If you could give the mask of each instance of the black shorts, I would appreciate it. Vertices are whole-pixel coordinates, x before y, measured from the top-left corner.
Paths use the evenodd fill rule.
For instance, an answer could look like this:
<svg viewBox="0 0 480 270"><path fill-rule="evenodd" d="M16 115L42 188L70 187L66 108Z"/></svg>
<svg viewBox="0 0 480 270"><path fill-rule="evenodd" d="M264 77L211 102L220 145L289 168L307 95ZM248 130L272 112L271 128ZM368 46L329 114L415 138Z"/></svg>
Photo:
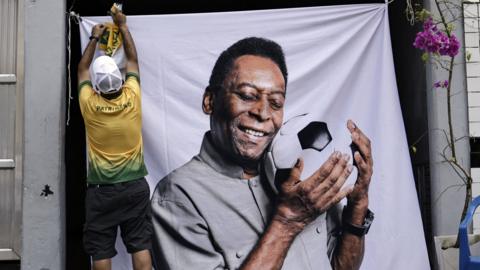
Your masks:
<svg viewBox="0 0 480 270"><path fill-rule="evenodd" d="M84 234L83 239L85 251L95 260L105 259L114 257L117 253L115 249L115 245L118 227L120 227L122 239L129 253L134 253L139 251L151 249L151 240L152 230L150 201L149 197L150 193L148 184L144 177L137 180L112 185L102 186L89 186L87 190L85 203L86 209L86 219L84 227Z"/></svg>

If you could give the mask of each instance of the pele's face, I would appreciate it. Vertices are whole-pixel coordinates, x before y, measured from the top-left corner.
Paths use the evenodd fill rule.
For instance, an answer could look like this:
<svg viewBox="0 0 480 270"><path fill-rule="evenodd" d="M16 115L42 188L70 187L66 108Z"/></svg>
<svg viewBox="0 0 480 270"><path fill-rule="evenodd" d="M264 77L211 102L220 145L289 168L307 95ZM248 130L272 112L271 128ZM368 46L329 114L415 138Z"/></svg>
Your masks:
<svg viewBox="0 0 480 270"><path fill-rule="evenodd" d="M235 160L249 163L258 162L280 128L283 120L283 110L286 89L284 77L277 64L268 58L250 55L244 55L235 60L233 69L227 76L224 82L223 89L216 92L212 102L211 122L212 136L216 145L225 153Z"/></svg>

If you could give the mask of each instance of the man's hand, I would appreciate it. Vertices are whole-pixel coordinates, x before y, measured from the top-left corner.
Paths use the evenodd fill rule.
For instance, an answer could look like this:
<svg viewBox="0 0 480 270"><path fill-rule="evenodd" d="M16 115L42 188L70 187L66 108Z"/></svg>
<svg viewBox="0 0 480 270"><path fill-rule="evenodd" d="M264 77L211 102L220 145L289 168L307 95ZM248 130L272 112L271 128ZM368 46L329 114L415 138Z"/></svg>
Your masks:
<svg viewBox="0 0 480 270"><path fill-rule="evenodd" d="M128 73L132 72L139 75L138 57L137 54L134 42L126 23L127 20L125 15L114 5L110 10L110 14L114 23L118 26L123 38L123 43L125 52L126 60L126 72Z"/></svg>
<svg viewBox="0 0 480 270"><path fill-rule="evenodd" d="M309 223L332 206L336 204L345 197L352 192L352 187L341 188L352 171L352 165L348 164L349 155L338 152L334 152L324 164L311 176L302 182L299 178L303 169L303 160L299 159L294 167L291 171L290 176L281 186L281 191L279 204L274 219L283 223L294 232L299 233Z"/></svg>
<svg viewBox="0 0 480 270"><path fill-rule="evenodd" d="M106 28L104 24L97 24L92 28L91 32L91 36L95 38L90 40L85 49L81 59L78 65L77 74L78 82L80 83L85 81L90 80L90 75L89 68L93 58L97 44L97 42L103 34Z"/></svg>
<svg viewBox="0 0 480 270"><path fill-rule="evenodd" d="M355 125L353 121L349 120L347 123L347 127L351 133L352 141L359 149L354 154L354 158L357 165L358 172L358 176L352 192L347 197L348 201L347 206L350 213L351 222L356 225L362 225L368 208L368 191L373 171L373 163L371 147L371 143L368 137Z"/></svg>
<svg viewBox="0 0 480 270"><path fill-rule="evenodd" d="M119 27L125 25L126 25L126 17L124 13L123 15L123 12L119 10L114 6L113 5L110 11L110 14L115 24Z"/></svg>
<svg viewBox="0 0 480 270"><path fill-rule="evenodd" d="M91 36L95 37L99 39L103 34L106 29L105 25L103 24L98 24L93 27L91 32Z"/></svg>
<svg viewBox="0 0 480 270"><path fill-rule="evenodd" d="M288 250L297 235L311 222L321 214L346 197L348 198L349 217L361 216L361 226L368 207L368 187L372 173L372 163L370 141L350 120L347 125L352 135L353 143L357 145L360 151L353 153L359 172L355 187L341 188L352 171L352 165L348 164L349 155L334 152L324 164L311 176L302 182L300 178L303 168L303 160L299 159L290 173L288 179L281 184L279 202L274 217L254 249L242 265L241 270L260 269L281 269ZM351 269L359 269L364 254L364 238L346 232L341 237L333 255L332 265L336 270ZM355 224L352 218L350 223Z"/></svg>
<svg viewBox="0 0 480 270"><path fill-rule="evenodd" d="M300 158L292 169L287 180L281 184L279 202L274 216L261 238L240 269L245 270L268 269L276 270L281 269L289 248L298 234L305 228L305 226L342 199L350 193L352 188L341 188L352 171L352 166L348 164L349 155L343 155L339 152L334 152L324 164L311 176L304 181L299 180L303 169L303 160Z"/></svg>
<svg viewBox="0 0 480 270"><path fill-rule="evenodd" d="M357 146L358 150L354 154L354 159L356 163L358 171L358 176L352 192L347 197L347 206L344 210L343 217L343 222L347 222L354 225L361 226L363 225L368 208L368 191L373 169L373 164L371 146L370 140L363 133L354 123L353 121L349 120L346 125L351 134L353 144ZM352 269L359 269L363 259L364 249L364 238L344 231L334 253L332 264L333 268L337 270Z"/></svg>

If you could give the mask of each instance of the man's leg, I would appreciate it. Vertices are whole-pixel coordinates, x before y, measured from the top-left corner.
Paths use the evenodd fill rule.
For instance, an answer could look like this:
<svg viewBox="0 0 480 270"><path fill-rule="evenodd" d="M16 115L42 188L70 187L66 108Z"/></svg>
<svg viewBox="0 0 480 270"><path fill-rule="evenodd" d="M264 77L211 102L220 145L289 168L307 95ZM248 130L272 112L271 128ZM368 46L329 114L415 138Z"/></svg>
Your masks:
<svg viewBox="0 0 480 270"><path fill-rule="evenodd" d="M94 270L111 270L111 261L110 259L116 255L115 244L118 228L118 221L115 220L115 216L112 216L115 212L113 208L118 204L113 192L116 191L111 187L101 188L93 187L88 187L85 201L86 211L86 219L84 227L84 236L83 234L84 247L87 254L91 256Z"/></svg>
<svg viewBox="0 0 480 270"><path fill-rule="evenodd" d="M97 260L93 261L93 270L111 270L111 259L104 259L100 260Z"/></svg>
<svg viewBox="0 0 480 270"><path fill-rule="evenodd" d="M142 179L128 184L126 192L125 191L127 199L124 201L128 203L123 209L123 217L124 219L120 225L122 239L125 245L127 250L132 256L133 265L135 270L152 269L152 264L150 255L152 231L149 191L149 186L145 179Z"/></svg>
<svg viewBox="0 0 480 270"><path fill-rule="evenodd" d="M133 253L132 256L133 266L134 270L150 270L152 269L152 265L151 256L149 250L143 250Z"/></svg>

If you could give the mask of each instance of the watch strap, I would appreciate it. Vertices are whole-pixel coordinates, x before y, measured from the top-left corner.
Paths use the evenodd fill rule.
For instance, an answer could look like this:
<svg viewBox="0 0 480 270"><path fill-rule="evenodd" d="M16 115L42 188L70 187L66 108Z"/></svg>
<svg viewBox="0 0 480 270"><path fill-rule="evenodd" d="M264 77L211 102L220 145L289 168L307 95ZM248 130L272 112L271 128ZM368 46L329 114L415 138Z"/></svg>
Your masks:
<svg viewBox="0 0 480 270"><path fill-rule="evenodd" d="M362 237L366 234L367 234L373 221L374 217L374 213L367 209L367 211L363 224L360 226L352 224L348 222L346 222L345 215L345 214L343 214L342 221L342 227L343 231L353 234L357 236ZM345 207L343 212L344 213L345 213Z"/></svg>

